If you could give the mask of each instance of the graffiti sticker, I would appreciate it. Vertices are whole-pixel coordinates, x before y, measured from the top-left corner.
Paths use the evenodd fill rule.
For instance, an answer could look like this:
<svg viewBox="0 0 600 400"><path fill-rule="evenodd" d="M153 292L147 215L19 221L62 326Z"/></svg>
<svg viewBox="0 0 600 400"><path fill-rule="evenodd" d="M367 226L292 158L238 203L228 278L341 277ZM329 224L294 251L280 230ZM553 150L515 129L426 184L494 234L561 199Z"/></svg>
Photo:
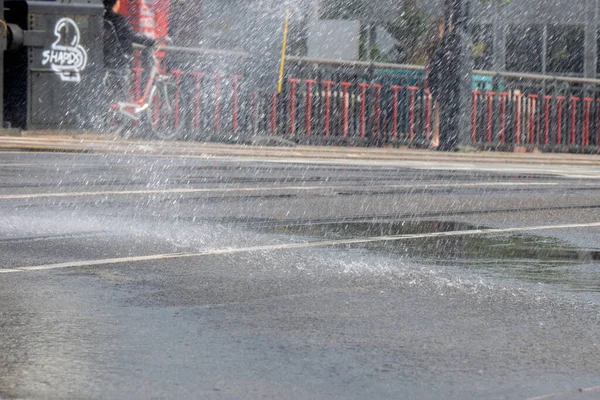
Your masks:
<svg viewBox="0 0 600 400"><path fill-rule="evenodd" d="M55 24L54 34L58 39L51 45L51 49L43 51L42 56L42 66L50 65L50 67L64 82L80 82L81 78L80 72L86 68L87 64L87 52L80 44L81 37L79 28L75 22L69 18L62 18Z"/></svg>

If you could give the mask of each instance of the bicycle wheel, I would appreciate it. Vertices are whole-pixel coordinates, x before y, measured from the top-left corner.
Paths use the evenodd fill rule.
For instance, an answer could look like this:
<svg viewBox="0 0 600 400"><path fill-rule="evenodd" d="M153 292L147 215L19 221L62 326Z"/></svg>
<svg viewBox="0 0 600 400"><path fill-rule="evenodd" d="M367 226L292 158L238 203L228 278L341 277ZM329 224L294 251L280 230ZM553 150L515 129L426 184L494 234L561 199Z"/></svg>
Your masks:
<svg viewBox="0 0 600 400"><path fill-rule="evenodd" d="M185 125L184 110L181 91L175 82L168 80L164 80L156 83L156 88L150 100L147 118L148 118L148 124L152 131L154 137L163 140L173 140L181 138L183 134Z"/></svg>

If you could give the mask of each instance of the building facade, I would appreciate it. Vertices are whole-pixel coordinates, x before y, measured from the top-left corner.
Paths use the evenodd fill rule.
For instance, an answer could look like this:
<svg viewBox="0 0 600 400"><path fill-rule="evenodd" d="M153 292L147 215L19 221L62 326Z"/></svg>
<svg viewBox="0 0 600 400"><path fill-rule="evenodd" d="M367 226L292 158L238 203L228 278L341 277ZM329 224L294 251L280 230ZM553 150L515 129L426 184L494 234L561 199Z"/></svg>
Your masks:
<svg viewBox="0 0 600 400"><path fill-rule="evenodd" d="M486 69L517 71L551 74L569 74L596 77L598 70L598 30L599 0L489 0L484 2L480 0L470 0L471 16L470 21L476 53L476 67ZM385 22L397 17L399 10L402 6L400 2L391 0L371 0L368 7L359 11L364 14L365 9L371 10L365 16L372 21ZM443 0L417 0L418 7L433 19L442 13ZM313 0L313 15L322 14L332 8L331 5L343 0ZM358 14L348 18L361 18Z"/></svg>
<svg viewBox="0 0 600 400"><path fill-rule="evenodd" d="M598 70L598 8L600 0L487 0L470 0L472 31L476 68L485 69L596 77ZM398 17L402 4L400 0L289 0L285 1L267 0L185 0L180 3L175 19L186 20L180 24L184 32L180 41L186 45L212 47L222 49L277 52L281 39L283 20L286 8L292 10L292 33L290 37L291 52L303 55L306 51L303 45L310 33L306 31L312 20L321 19L341 18L360 21L379 28L374 32L383 32L385 23ZM417 0L418 7L433 21L442 13L442 0ZM388 42L385 46L389 47L389 37L380 33L379 40ZM339 4L350 4L344 8ZM337 15L330 10L338 11Z"/></svg>

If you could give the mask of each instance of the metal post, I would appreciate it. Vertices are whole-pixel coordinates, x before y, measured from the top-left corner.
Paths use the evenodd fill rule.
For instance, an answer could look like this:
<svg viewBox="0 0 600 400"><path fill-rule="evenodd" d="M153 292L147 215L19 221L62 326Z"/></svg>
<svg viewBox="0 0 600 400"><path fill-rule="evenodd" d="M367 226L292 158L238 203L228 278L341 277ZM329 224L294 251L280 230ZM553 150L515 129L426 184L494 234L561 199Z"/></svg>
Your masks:
<svg viewBox="0 0 600 400"><path fill-rule="evenodd" d="M0 37L0 41L3 41L0 44L0 130L4 128L4 106L3 102L4 98L4 50L6 47L6 43L8 32L4 31L4 33ZM4 21L4 0L0 0L0 20ZM7 27L5 23L2 29L6 30Z"/></svg>
<svg viewBox="0 0 600 400"><path fill-rule="evenodd" d="M542 34L542 56L541 54L542 60L541 73L546 75L547 71L548 51L548 25L544 23Z"/></svg>
<svg viewBox="0 0 600 400"><path fill-rule="evenodd" d="M586 0L586 15L584 39L584 76L587 78L595 78L597 69L597 36L596 36L598 20L598 0Z"/></svg>
<svg viewBox="0 0 600 400"><path fill-rule="evenodd" d="M501 14L502 6L498 0L496 0L493 5L493 22L492 26L493 44L493 71L504 71L506 67L506 19Z"/></svg>
<svg viewBox="0 0 600 400"><path fill-rule="evenodd" d="M460 59L458 68L459 78L459 88L457 88L458 98L458 142L457 144L459 148L465 148L471 145L471 131L472 91L472 74L473 66L472 43L470 32L469 13L469 0L452 0L452 10L450 10L449 20L453 25L459 42L458 46Z"/></svg>
<svg viewBox="0 0 600 400"><path fill-rule="evenodd" d="M368 59L372 61L374 60L374 52L377 47L377 25L373 22L371 22L369 26L369 37L368 41L369 45L368 52Z"/></svg>

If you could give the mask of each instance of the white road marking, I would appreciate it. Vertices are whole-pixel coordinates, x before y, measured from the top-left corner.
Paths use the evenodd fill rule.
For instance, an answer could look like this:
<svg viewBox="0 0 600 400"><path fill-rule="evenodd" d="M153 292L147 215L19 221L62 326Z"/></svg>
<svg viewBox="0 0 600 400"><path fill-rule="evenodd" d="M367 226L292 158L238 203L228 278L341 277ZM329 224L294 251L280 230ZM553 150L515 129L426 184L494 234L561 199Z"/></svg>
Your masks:
<svg viewBox="0 0 600 400"><path fill-rule="evenodd" d="M0 167L41 167L43 166L39 164L23 163L6 163L4 164L0 164Z"/></svg>
<svg viewBox="0 0 600 400"><path fill-rule="evenodd" d="M16 200L46 198L82 197L99 196L136 195L173 194L216 193L247 192L276 191L283 191L287 190L298 191L321 190L350 190L397 189L411 189L477 187L490 187L551 186L560 186L564 183L552 182L488 182L484 183L430 184L402 185L386 185L364 186L357 187L348 185L344 186L304 186L282 187L250 187L228 188L187 188L151 190L102 191L80 192L35 193L29 194L12 194L0 195L0 200Z"/></svg>
<svg viewBox="0 0 600 400"><path fill-rule="evenodd" d="M600 386L596 386L592 387L584 388L568 392L566 392L554 393L540 396L528 398L527 400L542 400L554 398L559 397L563 397L568 395L571 396L577 393L586 393L600 391Z"/></svg>
<svg viewBox="0 0 600 400"><path fill-rule="evenodd" d="M269 245L254 246L238 248L229 248L209 250L195 253L177 253L142 256L103 259L79 261L33 266L19 267L0 271L6 273L42 271L69 268L75 268L121 264L172 259L195 258L214 255L227 255L245 253L300 249L383 242L387 242L427 238L463 236L531 232L545 230L572 229L600 227L600 222L583 224L574 224L503 228L481 229L458 231L425 233L421 234L399 235L348 239Z"/></svg>

